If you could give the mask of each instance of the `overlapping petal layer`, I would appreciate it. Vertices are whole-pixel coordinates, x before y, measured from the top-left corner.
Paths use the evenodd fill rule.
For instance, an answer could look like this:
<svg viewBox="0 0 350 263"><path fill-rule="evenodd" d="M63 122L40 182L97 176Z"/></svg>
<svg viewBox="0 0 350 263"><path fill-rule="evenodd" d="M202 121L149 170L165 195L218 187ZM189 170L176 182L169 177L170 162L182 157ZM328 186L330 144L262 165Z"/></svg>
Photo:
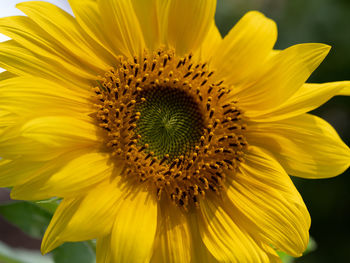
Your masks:
<svg viewBox="0 0 350 263"><path fill-rule="evenodd" d="M268 256L259 246L250 234L236 222L224 211L223 207L209 200L204 200L201 205L202 219L198 219L200 226L200 232L204 243L210 252L218 261L223 262L268 262Z"/></svg>
<svg viewBox="0 0 350 263"><path fill-rule="evenodd" d="M255 237L273 246L294 256L300 256L305 249L308 243L308 230L310 226L310 217L303 201L287 174L278 162L261 149L251 146L249 152L246 157L246 162L241 167L239 173L232 175L233 179L231 184L228 188L227 195L232 205L236 207L242 215L236 214L237 217L243 216L240 221L245 223L249 232L255 233Z"/></svg>
<svg viewBox="0 0 350 263"><path fill-rule="evenodd" d="M272 154L283 166L289 174L296 176L307 178L326 178L335 176L345 171L350 166L350 150L344 143L333 128L325 121L318 117L309 114L305 114L296 117L275 122L253 123L247 135L251 143L264 148Z"/></svg>
<svg viewBox="0 0 350 263"><path fill-rule="evenodd" d="M12 198L34 200L55 196L63 199L44 237L41 249L45 254L66 241L78 241L97 238L97 263L131 262L280 262L275 250L282 250L294 256L300 256L307 246L310 217L302 199L287 174L308 178L323 178L335 176L349 167L350 151L330 125L321 119L305 113L318 107L335 95L350 95L349 81L319 84L304 84L310 75L322 61L329 51L329 46L320 44L302 44L280 51L272 50L278 36L275 23L257 11L249 12L223 39L214 22L216 0L189 1L185 0L69 0L74 16L46 2L28 2L17 5L27 16L0 18L0 31L13 39L0 44L0 66L8 71L0 74L0 157L0 186L13 186ZM157 201L153 189L143 188L125 179L124 163L116 160L107 150L101 137L103 132L94 119L91 88L99 85L99 76L116 66L118 55L131 60L147 51L156 50L162 46L175 49L177 55L193 54L194 61L206 63L215 72L213 78L218 82L222 80L230 91L230 101L235 100L242 112L247 129L243 132L249 146L242 155L245 161L240 163L237 172L227 172L226 187L218 197L209 195L201 199L198 208L192 207L187 211L172 205L168 199Z"/></svg>
<svg viewBox="0 0 350 263"><path fill-rule="evenodd" d="M53 249L66 241L79 241L93 239L97 237L102 237L109 234L113 226L121 193L116 181L109 183L104 182L92 189L87 193L74 198L70 197L64 199L57 210L45 234L42 244L42 251L45 253ZM85 222L86 218L89 218L88 222L82 224L83 220Z"/></svg>
<svg viewBox="0 0 350 263"><path fill-rule="evenodd" d="M239 98L241 106L244 107L246 116L252 118L256 115L260 115L262 111L270 110L282 104L301 88L301 87L323 60L330 50L329 46L322 44L299 44L286 49L271 56L265 63L263 68L260 72L256 72L256 80L244 85L237 91L235 96Z"/></svg>
<svg viewBox="0 0 350 263"><path fill-rule="evenodd" d="M120 205L118 208L118 212L116 215L114 225L111 236L111 246L113 257L115 262L142 262L149 261L152 255L153 251L152 251L156 233L157 225L157 212L158 208L155 198L146 191L139 189L139 191L131 193L124 189L124 197L120 201Z"/></svg>
<svg viewBox="0 0 350 263"><path fill-rule="evenodd" d="M247 80L250 75L255 74L257 70L261 68L266 59L268 58L277 39L277 28L275 22L267 18L259 12L253 11L246 14L233 28L217 47L215 55L212 60L212 66L218 69L216 76L219 79L225 79L229 85L235 85Z"/></svg>
<svg viewBox="0 0 350 263"><path fill-rule="evenodd" d="M156 235L155 245L158 249L154 250L154 253L151 262L167 262L171 263L182 262L191 262L191 246L192 248L190 230L187 220L186 214L179 209L166 209L167 202L166 204L165 202L162 204L164 207L160 209L159 222Z"/></svg>
<svg viewBox="0 0 350 263"><path fill-rule="evenodd" d="M295 93L283 103L275 108L270 109L266 111L255 112L253 117L254 121L260 122L264 122L277 121L283 119L294 117L310 111L320 106L326 102L334 96L339 95L349 95L347 91L350 86L350 81L339 81L341 82L321 83L323 84L306 83Z"/></svg>

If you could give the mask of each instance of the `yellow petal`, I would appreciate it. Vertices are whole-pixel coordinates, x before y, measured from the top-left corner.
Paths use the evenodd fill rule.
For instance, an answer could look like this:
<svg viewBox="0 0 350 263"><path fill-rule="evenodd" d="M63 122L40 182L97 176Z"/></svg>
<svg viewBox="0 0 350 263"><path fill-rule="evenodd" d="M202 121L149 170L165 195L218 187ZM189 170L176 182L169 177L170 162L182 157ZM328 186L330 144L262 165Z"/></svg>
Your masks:
<svg viewBox="0 0 350 263"><path fill-rule="evenodd" d="M263 243L262 242L261 246L264 251L268 254L269 260L266 262L273 263L283 263L282 259L281 258L277 253L275 249L270 246L272 245Z"/></svg>
<svg viewBox="0 0 350 263"><path fill-rule="evenodd" d="M350 166L350 150L342 141L335 130L325 121L318 117L309 114L305 114L300 116L288 119L270 123L256 123L251 125L247 137L249 143L260 146L271 152L275 157L283 166L289 174L296 176L308 178L326 178L335 176L345 171Z"/></svg>
<svg viewBox="0 0 350 263"><path fill-rule="evenodd" d="M189 263L191 260L191 240L190 231L187 220L186 216L180 208L176 207L169 207L169 204L164 202L162 207L160 209L160 213L161 211L156 237L154 253L151 262L184 263Z"/></svg>
<svg viewBox="0 0 350 263"><path fill-rule="evenodd" d="M157 225L157 202L149 192L142 189L134 188L133 192L121 200L117 215L115 219L115 224L112 233L111 241L112 242L114 262L141 262L139 263L147 262L151 258Z"/></svg>
<svg viewBox="0 0 350 263"><path fill-rule="evenodd" d="M246 162L240 164L240 172L236 173L232 178L231 185L228 187L227 194L233 206L237 208L246 218L245 223L253 225L249 231L256 237L263 240L267 245L271 244L279 250L281 250L293 256L301 256L307 246L309 237L308 233L310 225L310 216L301 197L297 191L289 177L278 162L258 148L251 146L245 158Z"/></svg>
<svg viewBox="0 0 350 263"><path fill-rule="evenodd" d="M112 174L112 170L117 176L121 172L122 166L117 164L114 172L113 167L110 163L107 155L97 152L93 152L80 155L80 156L70 161L63 159L56 160L56 167L53 163L51 169L47 172L41 174L25 184L19 185L14 187L11 193L11 197L14 199L37 200L47 199L53 196L62 197L68 197L76 195L80 193L84 194L86 191L90 190L98 183L109 178ZM35 193L32 189L36 189Z"/></svg>
<svg viewBox="0 0 350 263"><path fill-rule="evenodd" d="M347 84L344 88L337 93L337 95L350 96L350 85Z"/></svg>
<svg viewBox="0 0 350 263"><path fill-rule="evenodd" d="M3 34L8 36L37 55L55 62L52 66L56 68L60 67L81 77L94 80L96 77L96 72L100 69L88 64L81 60L77 61L65 48L60 46L57 41L44 31L35 23L30 18L23 16L18 16L16 17L8 17L0 19L0 32ZM104 72L100 70L101 75Z"/></svg>
<svg viewBox="0 0 350 263"><path fill-rule="evenodd" d="M79 25L84 32L91 38L89 41L95 41L97 45L94 45L95 53L98 54L101 59L110 65L112 65L119 54L115 53L113 50L112 45L108 42L106 34L110 33L103 30L101 18L101 14L96 0L83 0L85 1L77 0L68 0L69 4Z"/></svg>
<svg viewBox="0 0 350 263"><path fill-rule="evenodd" d="M182 55L192 52L195 52L200 46L207 35L214 20L216 5L216 0L199 0L195 1L181 0L171 0L169 7L167 34L167 43L176 50L177 54Z"/></svg>
<svg viewBox="0 0 350 263"><path fill-rule="evenodd" d="M277 39L277 28L275 22L267 18L262 14L255 11L251 11L246 14L233 28L221 43L213 57L212 64L216 71L215 74L217 79L225 79L230 84L237 84L256 71L264 62L269 55Z"/></svg>
<svg viewBox="0 0 350 263"><path fill-rule="evenodd" d="M169 0L132 0L132 2L134 9L139 21L147 47L151 50L158 48L163 38L164 33L162 28L166 22L163 18L165 17L168 11L167 7Z"/></svg>
<svg viewBox="0 0 350 263"><path fill-rule="evenodd" d="M15 124L18 116L10 112L6 111L2 109L0 109L0 135L1 135L4 129L11 125Z"/></svg>
<svg viewBox="0 0 350 263"><path fill-rule="evenodd" d="M72 81L77 85L80 85L84 87L90 85L90 80L85 79L73 74L65 69L54 64L56 62L49 59L40 58L27 49L12 40L8 41L0 43L0 67L1 67L14 74L22 76L35 76L40 77L44 79L49 79L57 82L58 81L65 83L65 85L71 85Z"/></svg>
<svg viewBox="0 0 350 263"><path fill-rule="evenodd" d="M97 238L96 257L96 263L109 263L113 262L112 259L111 237L109 234L108 236L102 237L98 239Z"/></svg>
<svg viewBox="0 0 350 263"><path fill-rule="evenodd" d="M99 50L95 42L87 37L79 26L75 18L66 12L54 5L43 1L34 1L32 2L23 2L16 5L16 7L26 14L31 19L37 24L48 34L52 37L63 50L83 63L84 67L88 67L91 69L100 69L105 72L109 66L105 61L101 60L102 56L96 54L95 49Z"/></svg>
<svg viewBox="0 0 350 263"><path fill-rule="evenodd" d="M198 52L199 52L199 60L209 62L212 58L215 53L222 42L223 40L221 34L218 29L215 23L215 21L213 21L208 33L201 46L201 47Z"/></svg>
<svg viewBox="0 0 350 263"><path fill-rule="evenodd" d="M40 161L49 160L57 157L62 152L34 141L21 137L6 139L0 139L0 150L2 158L9 159L14 159L18 158L22 156L26 156L28 158L33 161ZM7 130L6 128L1 130L1 134L4 134ZM32 150L35 149L35 151Z"/></svg>
<svg viewBox="0 0 350 263"><path fill-rule="evenodd" d="M188 214L188 222L191 235L191 258L191 262L194 263L217 263L219 262L209 251L203 242L200 231L199 223L198 218L197 211L190 211Z"/></svg>
<svg viewBox="0 0 350 263"><path fill-rule="evenodd" d="M269 111L264 111L255 114L253 120L259 122L264 122L275 121L288 118L294 117L310 111L317 108L323 104L336 95L347 95L343 93L350 88L350 81L341 81L339 82L334 82L318 84L311 84L307 83L302 86L298 91L285 102L276 108Z"/></svg>
<svg viewBox="0 0 350 263"><path fill-rule="evenodd" d="M44 117L33 119L25 123L22 127L20 133L21 136L34 140L52 147L62 147L74 145L95 145L99 143L99 138L97 135L97 129L95 124L84 119L80 119L76 117L60 116L47 116L49 117Z"/></svg>
<svg viewBox="0 0 350 263"><path fill-rule="evenodd" d="M5 158L12 159L23 156L31 160L49 160L58 156L66 151L72 151L83 148L96 148L100 146L100 141L96 133L97 131L95 125L86 120L87 117L76 115L75 117L61 116L48 116L31 119L17 119L16 124L5 128L1 133L0 142L0 148L1 156Z"/></svg>
<svg viewBox="0 0 350 263"><path fill-rule="evenodd" d="M88 192L85 196L68 198L63 201L60 205L60 207L55 213L45 233L42 244L42 252L46 254L64 242L75 242L93 239L104 236L109 234L112 228L115 218L116 209L117 205L117 201L120 197L121 193L115 182L110 183L108 182L102 183L95 188Z"/></svg>
<svg viewBox="0 0 350 263"><path fill-rule="evenodd" d="M63 86L57 83L43 79L29 76L25 77L13 77L0 82L0 109L19 115L31 114L38 115L43 114L47 115L52 114L56 115L58 114L71 115L75 112L90 113L92 109L88 99L90 96L87 90L85 92L79 88L79 92L70 90Z"/></svg>
<svg viewBox="0 0 350 263"><path fill-rule="evenodd" d="M55 216L54 217L50 223L49 228L47 229L42 242L41 245L41 252L44 254L48 253L48 252L62 244L63 244L63 241L61 241L55 237L51 237L50 244L48 241L48 237L49 237L52 230L50 229L55 228L59 228L60 226L68 224L72 216L71 213L64 213L64 211L67 211L74 210L78 209L81 201L80 199L76 199L70 198L72 199L66 199L62 200L62 201L55 212ZM57 221L58 216L61 217Z"/></svg>
<svg viewBox="0 0 350 263"><path fill-rule="evenodd" d="M236 96L239 98L240 106L246 111L245 115L252 118L257 115L260 115L262 110L269 110L282 104L294 94L305 82L314 70L318 67L330 50L329 46L322 44L299 44L277 53L269 59L264 66L262 74L258 77L256 81L239 89Z"/></svg>
<svg viewBox="0 0 350 263"><path fill-rule="evenodd" d="M113 45L113 48L117 51L128 57L140 56L144 50L145 46L143 37L139 22L135 14L131 0L99 0L98 3L101 15L100 19L102 19L103 30L105 30L106 34ZM109 32L113 32L112 34Z"/></svg>
<svg viewBox="0 0 350 263"><path fill-rule="evenodd" d="M0 159L0 187L10 187L23 182L25 179L30 178L40 167L44 166L45 162L35 162L26 160L22 158L18 160L12 160Z"/></svg>
<svg viewBox="0 0 350 263"><path fill-rule="evenodd" d="M63 149L54 148L43 144L38 142L31 139L20 136L20 129L22 124L20 121L18 125L10 125L9 127L5 127L1 132L0 141L0 147L1 157L7 159L15 159L19 157L24 156L29 160L36 161L41 161L50 160L57 157L61 154ZM35 149L35 151L32 150Z"/></svg>
<svg viewBox="0 0 350 263"><path fill-rule="evenodd" d="M219 262L233 262L237 263L246 262L250 262L263 263L268 262L268 256L257 244L254 240L246 231L238 225L232 219L217 202L213 202L208 198L201 201L200 207L203 218L203 222L199 221L200 230L203 241L208 249Z"/></svg>
<svg viewBox="0 0 350 263"><path fill-rule="evenodd" d="M0 81L5 80L16 76L12 73L7 71L3 71L5 72L1 72L0 75Z"/></svg>

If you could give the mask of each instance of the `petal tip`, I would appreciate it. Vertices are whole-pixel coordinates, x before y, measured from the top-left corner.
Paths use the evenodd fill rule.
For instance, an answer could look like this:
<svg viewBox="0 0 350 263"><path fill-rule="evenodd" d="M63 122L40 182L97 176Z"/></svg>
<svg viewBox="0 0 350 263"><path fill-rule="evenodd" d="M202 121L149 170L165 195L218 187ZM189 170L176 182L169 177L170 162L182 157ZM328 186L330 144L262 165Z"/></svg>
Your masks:
<svg viewBox="0 0 350 263"><path fill-rule="evenodd" d="M44 255L50 252L56 248L63 244L63 242L59 240L59 236L55 237L52 241L52 239L50 239L49 234L45 233L44 237L43 237L40 250L42 255Z"/></svg>
<svg viewBox="0 0 350 263"><path fill-rule="evenodd" d="M250 10L252 11L248 11L246 14L246 16L255 16L259 17L258 16L266 18L264 17L266 17L265 14L257 10Z"/></svg>
<svg viewBox="0 0 350 263"><path fill-rule="evenodd" d="M313 45L317 45L317 48L316 48L322 56L326 57L330 51L332 47L330 45L321 43L318 43Z"/></svg>
<svg viewBox="0 0 350 263"><path fill-rule="evenodd" d="M29 2L19 2L21 3L17 3L15 6L15 8L16 8L22 11L22 8L26 6L27 6L27 4L31 3Z"/></svg>

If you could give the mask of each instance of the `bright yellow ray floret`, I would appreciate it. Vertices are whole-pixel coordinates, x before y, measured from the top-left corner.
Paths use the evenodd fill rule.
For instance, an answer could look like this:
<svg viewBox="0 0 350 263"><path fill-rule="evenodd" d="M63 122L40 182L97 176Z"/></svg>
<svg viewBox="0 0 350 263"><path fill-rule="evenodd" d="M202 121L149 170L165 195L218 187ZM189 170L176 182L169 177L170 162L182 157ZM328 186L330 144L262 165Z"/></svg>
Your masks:
<svg viewBox="0 0 350 263"><path fill-rule="evenodd" d="M277 37L277 25L258 11L248 12L223 39L214 22L216 0L69 0L74 16L47 2L25 2L16 6L27 15L0 19L0 31L13 39L0 44L0 66L6 70L0 78L0 187L13 187L11 195L14 199L38 200L59 196L62 200L43 238L42 252L47 253L65 242L97 239L97 263L128 262L281 262L276 251L283 251L293 256L301 256L309 241L310 216L302 199L288 175L309 178L324 178L336 176L346 170L350 163L350 151L330 125L321 119L308 113L336 95L349 95L350 81L319 84L305 83L329 52L330 46L322 44L299 44L283 50L273 50Z"/></svg>

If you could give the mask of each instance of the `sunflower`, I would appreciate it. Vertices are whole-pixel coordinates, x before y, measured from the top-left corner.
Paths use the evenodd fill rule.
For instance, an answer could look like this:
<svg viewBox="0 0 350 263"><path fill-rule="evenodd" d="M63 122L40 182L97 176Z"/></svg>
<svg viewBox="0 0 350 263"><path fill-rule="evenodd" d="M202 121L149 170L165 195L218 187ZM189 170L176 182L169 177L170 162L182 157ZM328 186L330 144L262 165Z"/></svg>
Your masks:
<svg viewBox="0 0 350 263"><path fill-rule="evenodd" d="M0 187L13 187L11 194L13 199L39 200L55 197L63 198L42 240L42 252L46 253L65 242L97 239L97 262L281 262L276 251L283 251L295 257L301 256L308 243L310 222L308 210L288 175L306 178L324 178L336 176L349 168L350 151L327 121L307 113L336 95L349 95L350 81L319 84L304 84L310 75L324 59L331 47L323 44L299 44L283 50L273 50L278 35L275 23L257 11L248 12L223 39L214 23L216 0L84 0L69 0L74 16L47 2L25 2L16 6L27 15L0 19L0 32L13 39L0 44L0 67L8 70L0 75L0 175Z"/></svg>

